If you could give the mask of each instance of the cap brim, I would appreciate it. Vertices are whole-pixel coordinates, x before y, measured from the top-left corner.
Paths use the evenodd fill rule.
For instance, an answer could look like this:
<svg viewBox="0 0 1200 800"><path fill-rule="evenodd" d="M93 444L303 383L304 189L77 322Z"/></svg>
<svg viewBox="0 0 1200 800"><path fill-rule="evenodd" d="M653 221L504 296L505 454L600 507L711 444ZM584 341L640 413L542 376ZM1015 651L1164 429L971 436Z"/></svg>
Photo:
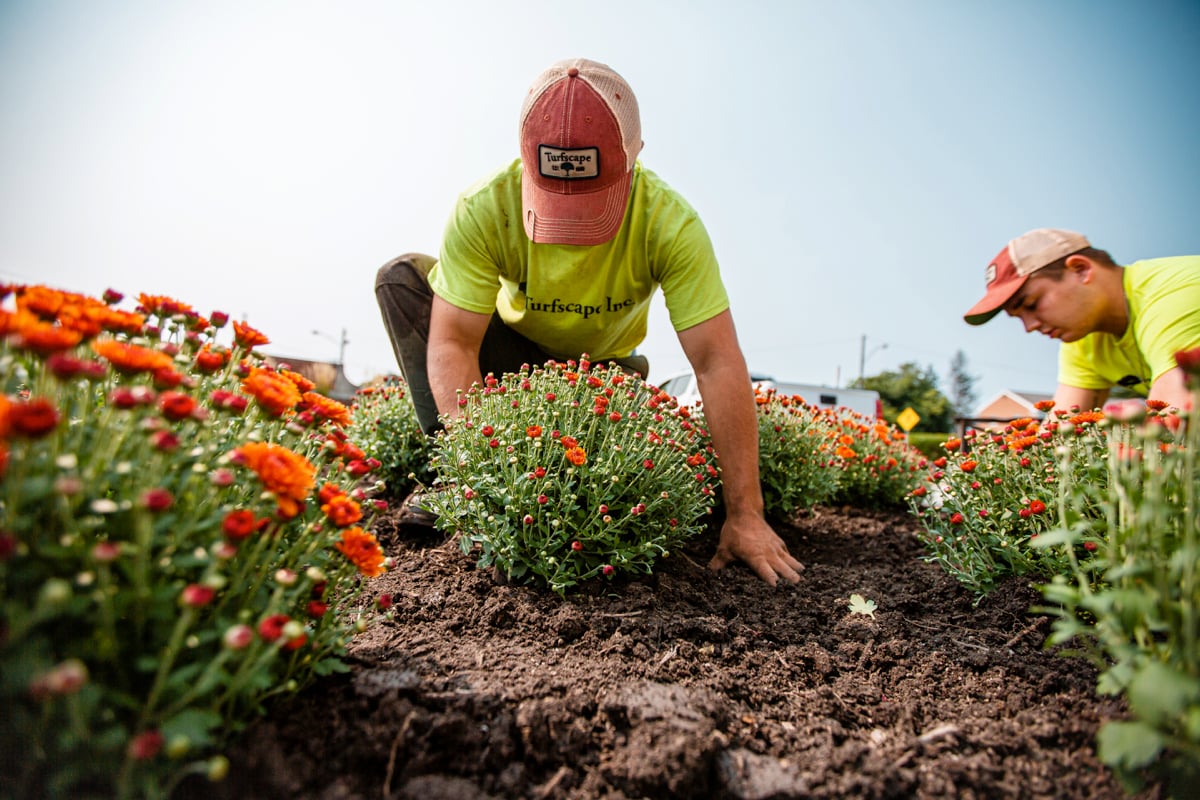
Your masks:
<svg viewBox="0 0 1200 800"><path fill-rule="evenodd" d="M538 187L533 180L522 180L522 200L525 232L534 243L581 245L596 245L610 241L617 233L625 217L632 179L632 169L610 186L592 192L559 193Z"/></svg>
<svg viewBox="0 0 1200 800"><path fill-rule="evenodd" d="M983 298L964 314L964 320L971 325L981 325L989 321L996 316L1023 285L1029 276L1025 276L1003 283L998 283L991 288Z"/></svg>

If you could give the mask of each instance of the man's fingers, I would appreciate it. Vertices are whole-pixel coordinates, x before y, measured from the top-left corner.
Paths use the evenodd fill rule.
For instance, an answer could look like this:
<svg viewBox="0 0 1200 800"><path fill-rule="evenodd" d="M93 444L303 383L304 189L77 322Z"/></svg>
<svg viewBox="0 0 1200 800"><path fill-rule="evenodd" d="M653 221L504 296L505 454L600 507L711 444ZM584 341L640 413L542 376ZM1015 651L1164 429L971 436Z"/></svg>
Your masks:
<svg viewBox="0 0 1200 800"><path fill-rule="evenodd" d="M715 572L720 570L732 562L735 558L729 551L723 548L718 548L717 552L710 561L708 565L709 569Z"/></svg>

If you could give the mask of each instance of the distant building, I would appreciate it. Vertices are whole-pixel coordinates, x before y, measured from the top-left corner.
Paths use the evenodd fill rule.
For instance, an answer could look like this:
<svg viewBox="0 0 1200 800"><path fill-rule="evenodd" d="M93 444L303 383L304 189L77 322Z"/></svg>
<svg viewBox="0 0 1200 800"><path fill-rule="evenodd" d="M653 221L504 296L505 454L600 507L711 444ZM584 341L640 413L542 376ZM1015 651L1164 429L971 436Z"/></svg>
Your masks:
<svg viewBox="0 0 1200 800"><path fill-rule="evenodd" d="M344 404L352 402L359 387L351 382L344 373L343 365L324 362L263 354L267 363L277 368L285 367L315 383L317 392Z"/></svg>
<svg viewBox="0 0 1200 800"><path fill-rule="evenodd" d="M1010 390L1003 390L978 408L974 417L956 419L961 433L970 428L981 430L1001 429L1011 420L1026 417L1041 419L1046 415L1035 407L1038 402L1053 400L1053 394Z"/></svg>

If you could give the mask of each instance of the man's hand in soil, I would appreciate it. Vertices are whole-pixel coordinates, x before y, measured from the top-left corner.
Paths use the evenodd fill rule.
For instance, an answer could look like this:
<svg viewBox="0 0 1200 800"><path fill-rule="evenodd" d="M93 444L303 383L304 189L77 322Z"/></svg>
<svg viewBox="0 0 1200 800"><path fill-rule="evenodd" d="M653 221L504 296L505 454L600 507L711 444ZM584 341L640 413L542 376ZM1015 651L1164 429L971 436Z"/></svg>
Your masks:
<svg viewBox="0 0 1200 800"><path fill-rule="evenodd" d="M779 576L792 583L799 582L799 572L804 569L803 565L789 553L784 543L759 514L747 514L739 517L728 517L723 525L716 554L708 565L711 570L718 571L736 559L743 561L763 580L773 586L777 585Z"/></svg>

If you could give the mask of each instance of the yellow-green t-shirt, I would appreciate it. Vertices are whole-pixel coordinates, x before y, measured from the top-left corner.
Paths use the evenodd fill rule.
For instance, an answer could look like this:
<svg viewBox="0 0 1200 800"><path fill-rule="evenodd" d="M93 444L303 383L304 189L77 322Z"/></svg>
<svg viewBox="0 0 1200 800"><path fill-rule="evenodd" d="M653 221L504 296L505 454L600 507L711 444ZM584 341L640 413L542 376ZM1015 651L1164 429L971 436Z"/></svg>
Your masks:
<svg viewBox="0 0 1200 800"><path fill-rule="evenodd" d="M522 223L521 163L518 159L461 195L445 230L439 260L428 276L434 293L456 307L481 314L497 311L505 323L556 358L567 359L586 353L594 360L628 357L645 337L651 298L660 285L674 330L682 331L726 311L729 303L709 236L695 210L655 174L636 163L625 219L612 241L592 246L536 244L528 239Z"/></svg>
<svg viewBox="0 0 1200 800"><path fill-rule="evenodd" d="M1129 324L1121 337L1099 332L1061 346L1059 360L1059 383L1086 389L1104 390L1116 385L1126 386L1145 396L1156 379L1176 366L1174 353L1200 346L1200 255L1137 261L1124 269L1123 284L1128 306Z"/></svg>

